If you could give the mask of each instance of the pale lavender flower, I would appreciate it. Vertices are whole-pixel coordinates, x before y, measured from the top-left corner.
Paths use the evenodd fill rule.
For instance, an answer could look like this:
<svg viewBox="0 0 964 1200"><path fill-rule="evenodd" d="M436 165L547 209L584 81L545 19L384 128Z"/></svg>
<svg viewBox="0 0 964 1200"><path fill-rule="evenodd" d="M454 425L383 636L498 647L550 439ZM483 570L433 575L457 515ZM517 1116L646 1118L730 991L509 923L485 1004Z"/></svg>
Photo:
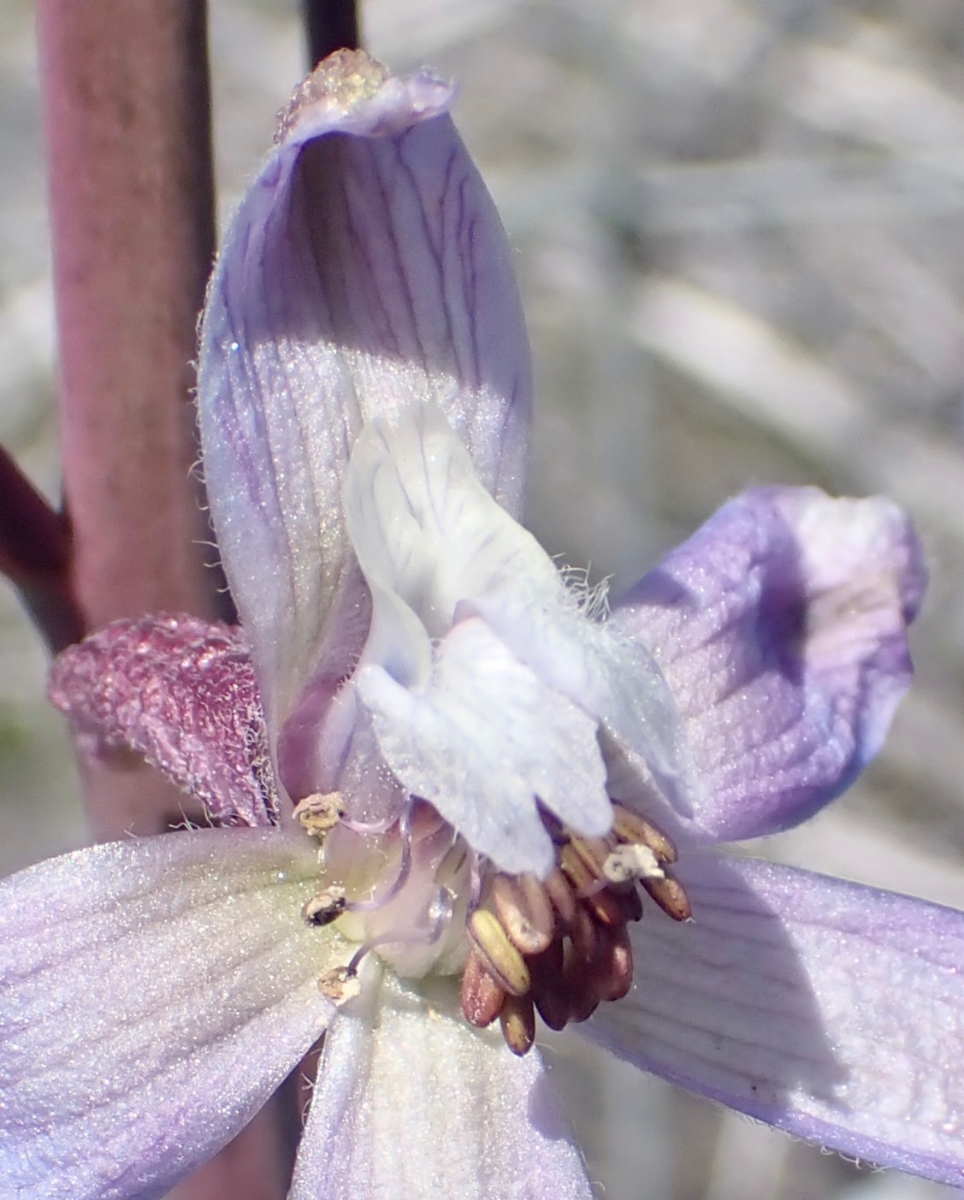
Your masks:
<svg viewBox="0 0 964 1200"><path fill-rule="evenodd" d="M285 116L282 139L240 208L211 286L203 331L199 396L206 476L216 531L244 634L178 616L113 625L57 661L51 691L88 751L132 746L206 804L219 827L84 850L22 872L0 888L0 1192L31 1200L156 1197L236 1134L325 1029L325 1046L291 1191L295 1200L448 1197L574 1200L592 1195L578 1153L565 1133L532 1040L533 1005L554 1026L589 1018L579 1029L644 1067L829 1147L962 1185L964 916L922 902L712 850L714 845L792 826L838 794L877 750L911 673L905 636L926 582L918 544L905 516L885 500L832 500L816 490L762 489L736 499L613 606L567 582L517 520L530 398L527 348L504 238L491 204L446 114L452 89L426 73L397 81L359 54L324 64Z"/></svg>

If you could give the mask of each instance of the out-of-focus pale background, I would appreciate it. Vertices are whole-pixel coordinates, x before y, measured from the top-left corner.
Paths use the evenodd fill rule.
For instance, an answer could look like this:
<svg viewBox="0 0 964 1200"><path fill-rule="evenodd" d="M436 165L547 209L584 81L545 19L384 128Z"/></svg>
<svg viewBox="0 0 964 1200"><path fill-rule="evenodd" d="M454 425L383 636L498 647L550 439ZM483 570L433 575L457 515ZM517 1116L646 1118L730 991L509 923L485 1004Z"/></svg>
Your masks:
<svg viewBox="0 0 964 1200"><path fill-rule="evenodd" d="M500 205L514 247L536 357L539 410L530 521L551 551L624 585L734 492L753 482L817 483L843 493L886 492L913 511L928 545L934 583L914 640L920 675L881 760L848 797L808 826L762 847L772 857L964 906L964 6L957 0L362 0L367 45L400 71L428 62L462 81L459 123ZM570 1035L546 1049L605 1200L932 1200L957 1193L895 1175L866 1172L603 1059ZM0 437L52 496L57 490L52 317L32 4L3 0L0 70ZM64 732L43 701L44 655L9 591L0 592L0 874L83 841ZM296 0L211 0L216 134L222 215L230 211L271 138L274 115L304 67Z"/></svg>

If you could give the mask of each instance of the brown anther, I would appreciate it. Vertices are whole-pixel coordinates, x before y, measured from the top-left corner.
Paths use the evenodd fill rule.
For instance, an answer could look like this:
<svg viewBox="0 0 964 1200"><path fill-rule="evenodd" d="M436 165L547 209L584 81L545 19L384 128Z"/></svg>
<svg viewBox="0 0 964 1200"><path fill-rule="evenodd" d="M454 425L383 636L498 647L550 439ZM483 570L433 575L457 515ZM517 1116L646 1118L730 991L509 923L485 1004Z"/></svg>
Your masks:
<svg viewBox="0 0 964 1200"><path fill-rule="evenodd" d="M595 921L605 926L612 927L622 924L625 920L623 907L615 893L607 886L581 899L580 903L585 906Z"/></svg>
<svg viewBox="0 0 964 1200"><path fill-rule="evenodd" d="M461 983L461 1004L463 1013L470 1024L480 1028L486 1027L494 1021L501 1011L506 994L488 971L477 951L473 948L469 953Z"/></svg>
<svg viewBox="0 0 964 1200"><path fill-rule="evenodd" d="M559 858L561 869L573 887L577 900L586 907L595 919L606 925L615 925L623 919L622 909L610 891L607 881L601 877L602 862L590 867L589 860L596 860L585 847L589 844L582 840L583 850L578 849L579 838L560 849Z"/></svg>
<svg viewBox="0 0 964 1200"><path fill-rule="evenodd" d="M681 922L690 919L692 912L690 902L682 885L672 877L667 875L662 879L644 879L640 882L647 892L665 913L675 920Z"/></svg>
<svg viewBox="0 0 964 1200"><path fill-rule="evenodd" d="M512 943L498 918L490 910L480 908L473 912L468 923L468 932L473 943L489 972L504 991L512 995L521 996L529 991L531 984L529 972L522 955Z"/></svg>
<svg viewBox="0 0 964 1200"><path fill-rule="evenodd" d="M544 887L553 907L564 925L569 928L576 917L577 902L572 888L568 880L559 868L555 866L544 883Z"/></svg>
<svg viewBox="0 0 964 1200"><path fill-rule="evenodd" d="M570 843L563 846L559 849L558 859L561 870L570 883L577 895L587 894L593 890L599 882L600 872L590 867L574 846Z"/></svg>
<svg viewBox="0 0 964 1200"><path fill-rule="evenodd" d="M623 842L640 844L647 846L652 850L659 862L676 863L678 855L675 845L670 838L655 826L637 813L619 804L614 805L613 833Z"/></svg>
<svg viewBox="0 0 964 1200"><path fill-rule="evenodd" d="M527 995L522 997L507 996L500 1014L500 1021L504 1039L512 1052L519 1056L525 1055L533 1045L535 1037L535 1012L531 996Z"/></svg>
<svg viewBox="0 0 964 1200"><path fill-rule="evenodd" d="M532 995L537 1009L544 1022L549 1028L557 1031L563 1029L568 1022L570 1013L568 993L563 971L564 951L561 938L557 938L545 952L529 959L528 964L532 979Z"/></svg>
<svg viewBox="0 0 964 1200"><path fill-rule="evenodd" d="M631 989L633 978L633 963L631 946L627 928L623 927L602 931L602 943L599 955L592 965L594 993L600 1001L614 1001L623 998Z"/></svg>
<svg viewBox="0 0 964 1200"><path fill-rule="evenodd" d="M574 946L566 947L564 966L564 977L569 1000L569 1020L578 1023L587 1020L598 1006L600 999L596 993L593 974L593 964L581 956Z"/></svg>
<svg viewBox="0 0 964 1200"><path fill-rule="evenodd" d="M571 836L570 845L589 870L593 876L598 878L602 874L603 866L610 852L611 847L602 839Z"/></svg>
<svg viewBox="0 0 964 1200"><path fill-rule="evenodd" d="M595 957L599 945L598 926L588 910L581 903L577 908L575 917L570 928L570 935L573 949L584 961L589 961Z"/></svg>
<svg viewBox="0 0 964 1200"><path fill-rule="evenodd" d="M319 891L304 904L301 911L302 918L307 924L317 927L323 927L338 919L345 911L346 903L344 887L332 886Z"/></svg>
<svg viewBox="0 0 964 1200"><path fill-rule="evenodd" d="M309 795L300 800L292 812L292 817L298 819L302 826L309 835L321 840L335 827L344 815L345 810L340 792L318 793Z"/></svg>
<svg viewBox="0 0 964 1200"><path fill-rule="evenodd" d="M524 874L517 877L497 874L492 884L491 899L500 922L513 945L524 955L538 954L547 949L552 941L555 921L549 897L546 890L534 875Z"/></svg>

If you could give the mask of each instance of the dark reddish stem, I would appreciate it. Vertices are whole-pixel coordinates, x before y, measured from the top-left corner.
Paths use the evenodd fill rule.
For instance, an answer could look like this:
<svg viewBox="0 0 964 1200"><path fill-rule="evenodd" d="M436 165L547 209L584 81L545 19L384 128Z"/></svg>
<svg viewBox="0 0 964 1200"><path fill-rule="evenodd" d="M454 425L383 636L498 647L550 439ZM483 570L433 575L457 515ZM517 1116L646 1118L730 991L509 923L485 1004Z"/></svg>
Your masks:
<svg viewBox="0 0 964 1200"><path fill-rule="evenodd" d="M335 51L342 48L357 49L361 45L359 23L355 0L302 0L305 25L310 61L313 66Z"/></svg>
<svg viewBox="0 0 964 1200"><path fill-rule="evenodd" d="M83 619L71 595L69 574L70 554L70 536L67 521L52 508L21 471L9 454L0 446L0 569L16 586L28 610L51 649L57 651L79 639L83 633Z"/></svg>

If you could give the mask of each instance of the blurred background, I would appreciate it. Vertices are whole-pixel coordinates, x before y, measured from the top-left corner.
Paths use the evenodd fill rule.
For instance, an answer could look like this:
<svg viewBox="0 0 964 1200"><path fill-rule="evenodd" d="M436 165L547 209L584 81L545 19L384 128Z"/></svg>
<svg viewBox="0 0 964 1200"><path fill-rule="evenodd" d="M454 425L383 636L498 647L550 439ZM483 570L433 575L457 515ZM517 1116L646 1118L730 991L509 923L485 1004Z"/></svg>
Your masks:
<svg viewBox="0 0 964 1200"><path fill-rule="evenodd" d="M536 361L537 417L529 522L551 552L621 589L735 492L753 483L815 483L840 494L886 493L912 510L927 544L933 586L913 640L919 675L879 762L848 796L810 824L761 847L773 858L964 907L964 7L956 0L460 0L361 0L368 49L400 71L428 63L461 81L458 123L496 198L514 247ZM604 1200L935 1200L958 1193L901 1176L863 1170L611 1062L569 1035L545 1048ZM0 75L0 437L51 498L58 492L53 316L32 4L3 0ZM0 874L83 842L85 837L64 730L44 700L45 655L10 591L0 584ZM210 0L216 149L222 221L236 203L271 139L275 114L306 65L296 0Z"/></svg>

